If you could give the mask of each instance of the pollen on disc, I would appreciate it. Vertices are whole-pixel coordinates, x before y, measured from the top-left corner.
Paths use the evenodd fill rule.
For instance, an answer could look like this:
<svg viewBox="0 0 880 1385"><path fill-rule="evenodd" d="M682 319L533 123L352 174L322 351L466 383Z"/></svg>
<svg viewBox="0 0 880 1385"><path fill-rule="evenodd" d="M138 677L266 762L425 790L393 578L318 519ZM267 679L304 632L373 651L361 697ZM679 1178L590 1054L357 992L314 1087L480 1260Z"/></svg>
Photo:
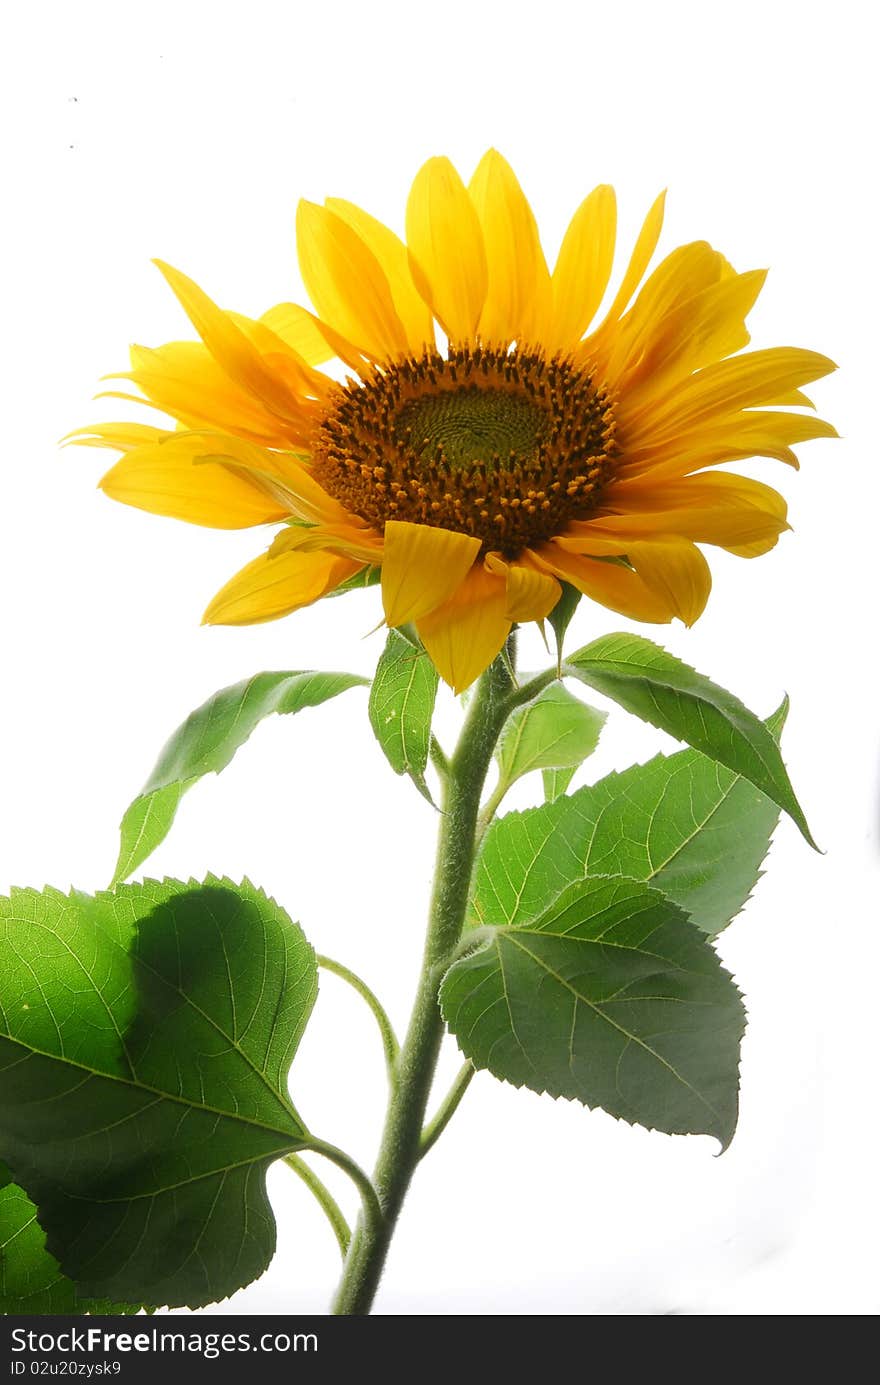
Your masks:
<svg viewBox="0 0 880 1385"><path fill-rule="evenodd" d="M366 380L338 387L319 429L312 468L319 482L351 511L381 530L388 518L433 525L477 536L484 551L497 551L511 557L559 532L573 519L586 517L595 509L614 467L614 415L607 397L595 387L588 371L564 357L549 358L537 351L460 348L443 357L433 350L375 370Z"/></svg>

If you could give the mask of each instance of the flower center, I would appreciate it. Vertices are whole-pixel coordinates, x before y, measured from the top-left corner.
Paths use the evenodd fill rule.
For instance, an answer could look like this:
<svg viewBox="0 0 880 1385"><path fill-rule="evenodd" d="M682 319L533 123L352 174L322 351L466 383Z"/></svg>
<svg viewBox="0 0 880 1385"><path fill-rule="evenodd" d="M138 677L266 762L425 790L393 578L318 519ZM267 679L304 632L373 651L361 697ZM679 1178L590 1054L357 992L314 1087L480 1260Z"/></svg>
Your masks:
<svg viewBox="0 0 880 1385"><path fill-rule="evenodd" d="M571 519L587 517L596 507L615 460L614 420L607 396L594 385L588 372L567 359L534 352L461 347L442 357L435 350L377 369L363 381L337 388L317 434L312 468L318 482L342 504L381 531L389 518L442 527L480 538L483 552L498 551L510 558L561 531Z"/></svg>
<svg viewBox="0 0 880 1385"><path fill-rule="evenodd" d="M473 385L423 396L403 405L398 415L395 433L404 438L425 461L433 460L439 448L451 467L456 468L482 463L491 468L510 456L525 457L535 452L546 429L548 419L545 410L525 394Z"/></svg>

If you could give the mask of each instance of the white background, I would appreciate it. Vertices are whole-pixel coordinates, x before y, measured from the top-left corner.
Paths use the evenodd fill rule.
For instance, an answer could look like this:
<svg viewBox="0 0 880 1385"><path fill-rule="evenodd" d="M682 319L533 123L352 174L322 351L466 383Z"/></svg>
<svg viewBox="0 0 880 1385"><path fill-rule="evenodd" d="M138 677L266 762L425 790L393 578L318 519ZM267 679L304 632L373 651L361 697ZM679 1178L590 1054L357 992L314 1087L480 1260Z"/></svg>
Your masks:
<svg viewBox="0 0 880 1385"><path fill-rule="evenodd" d="M697 628L649 632L766 715L787 689L793 704L784 750L824 856L814 855L784 822L756 897L719 944L749 1000L740 1133L723 1159L709 1138L668 1138L480 1078L412 1189L376 1311L443 1314L874 1314L880 1301L876 1269L877 692L876 191L873 48L857 3L465 4L108 3L36 2L7 22L3 102L2 614L0 883L105 886L115 859L118 820L172 728L213 690L264 668L348 668L371 673L381 648L375 592L322 604L283 622L243 630L199 629L200 612L217 587L265 543L265 534L204 531L114 505L94 489L108 454L57 450L57 438L76 425L120 416L125 405L90 399L102 374L125 368L129 340L152 344L191 334L149 258L160 255L192 275L226 306L252 313L301 294L292 233L297 197L355 199L400 229L408 182L426 156L448 152L466 177L488 144L497 144L518 170L553 255L570 212L596 181L618 186L624 252L658 188L671 189L663 248L706 236L740 268L771 266L771 277L751 320L754 345L798 344L828 352L842 369L811 392L845 439L804 445L800 475L769 461L751 468L790 497L794 529L770 556L750 563L712 554L715 593ZM362 971L402 1025L417 968L436 817L409 785L390 774L366 727L364 694L354 691L328 707L262 726L226 774L192 790L150 873L249 875L287 906L319 948ZM294 1070L295 1100L313 1129L371 1162L382 1092L381 1054L361 1004L330 976ZM225 1307L237 1312L324 1311L337 1270L335 1243L305 1190L282 1168L269 1182L281 1227L273 1268ZM589 775L650 756L663 738L617 711ZM579 642L628 623L584 602L572 633ZM331 1168L327 1178L351 1208L350 1187ZM526 664L541 657L533 633L524 642ZM451 730L458 714L446 696L441 723Z"/></svg>

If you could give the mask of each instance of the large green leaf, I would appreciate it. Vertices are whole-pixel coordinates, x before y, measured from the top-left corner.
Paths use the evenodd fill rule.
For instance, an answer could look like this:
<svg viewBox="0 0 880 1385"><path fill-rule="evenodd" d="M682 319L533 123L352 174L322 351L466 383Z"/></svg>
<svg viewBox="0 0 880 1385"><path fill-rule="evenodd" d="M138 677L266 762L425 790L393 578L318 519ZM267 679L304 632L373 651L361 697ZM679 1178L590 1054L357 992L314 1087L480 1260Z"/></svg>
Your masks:
<svg viewBox="0 0 880 1385"><path fill-rule="evenodd" d="M393 628L389 633L385 648L377 666L370 692L369 713L372 728L387 759L397 774L409 774L422 794L431 800L424 776L429 757L431 726L438 685L438 673L427 653L414 647L412 643Z"/></svg>
<svg viewBox="0 0 880 1385"><path fill-rule="evenodd" d="M769 729L734 696L647 639L635 635L619 634L605 636L580 650L566 661L566 670L637 715L746 778L790 815L808 842L815 846L803 813L797 801L777 745Z"/></svg>
<svg viewBox="0 0 880 1385"><path fill-rule="evenodd" d="M310 1139L286 1092L286 1074L317 993L315 955L300 931L275 904L247 882L239 887L210 878L204 885L149 881L96 896L18 890L0 904L0 941L5 959L0 978L0 1156L38 1207L48 1250L83 1295L142 1303L198 1306L226 1296L262 1273L274 1252L275 1224L266 1198L265 1172L274 1158L307 1145Z"/></svg>
<svg viewBox="0 0 880 1385"><path fill-rule="evenodd" d="M475 949L451 965L440 991L443 1014L461 1049L474 1064L517 1086L581 1101L627 1121L669 1133L708 1133L728 1146L736 1126L739 1045L746 1021L739 993L710 946L679 909L661 893L633 880L599 877L570 885L540 917L525 925L493 928L474 936Z"/></svg>
<svg viewBox="0 0 880 1385"><path fill-rule="evenodd" d="M742 909L756 882L780 813L776 805L749 782L696 751L686 750L614 773L568 797L531 809L505 815L490 827L476 868L469 922L523 923L538 916L568 884L587 875L620 874L653 884L682 907L705 934L715 935ZM766 724L776 740L780 735L788 706L786 701Z"/></svg>
<svg viewBox="0 0 880 1385"><path fill-rule="evenodd" d="M167 742L145 787L128 808L121 823L121 844L113 885L126 878L148 858L169 832L181 797L203 775L224 770L261 720L272 713L290 714L315 706L354 686L366 685L368 680L352 674L308 672L265 672L216 693L187 718Z"/></svg>
<svg viewBox="0 0 880 1385"><path fill-rule="evenodd" d="M107 1301L79 1297L74 1283L61 1272L57 1262L45 1249L45 1236L37 1220L37 1209L22 1188L10 1182L0 1190L0 1314L122 1314L137 1313L137 1307L114 1304Z"/></svg>
<svg viewBox="0 0 880 1385"><path fill-rule="evenodd" d="M532 700L514 711L505 725L495 753L499 768L499 783L508 787L525 774L538 769L575 769L594 751L607 715L587 705L573 695L560 683L552 683Z"/></svg>

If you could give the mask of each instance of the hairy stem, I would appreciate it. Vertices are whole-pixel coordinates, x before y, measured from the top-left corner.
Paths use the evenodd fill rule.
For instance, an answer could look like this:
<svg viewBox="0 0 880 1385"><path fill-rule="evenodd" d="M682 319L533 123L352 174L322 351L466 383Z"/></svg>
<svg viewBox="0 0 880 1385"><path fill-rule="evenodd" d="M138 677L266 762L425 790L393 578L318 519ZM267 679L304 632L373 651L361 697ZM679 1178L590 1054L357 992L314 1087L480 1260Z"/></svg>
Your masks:
<svg viewBox="0 0 880 1385"><path fill-rule="evenodd" d="M295 1154L290 1154L284 1157L284 1162L303 1182L312 1192L325 1213L338 1243L343 1260L346 1256L351 1240L351 1231L344 1215L332 1195L319 1177L301 1157Z"/></svg>
<svg viewBox="0 0 880 1385"><path fill-rule="evenodd" d="M483 676L471 701L458 745L450 759L444 790L433 891L422 967L409 1027L398 1058L396 1087L391 1096L373 1181L382 1211L381 1221L371 1223L362 1217L355 1231L332 1312L338 1315L367 1315L371 1309L401 1207L421 1153L422 1130L443 1032L437 989L461 936L476 847L477 820L484 782L499 733L518 695L511 684L513 641L506 658L498 658Z"/></svg>
<svg viewBox="0 0 880 1385"><path fill-rule="evenodd" d="M395 1079L395 1067L400 1046L386 1012L374 993L358 975L341 963L320 954L316 959L319 967L336 975L350 985L362 998L371 1010L379 1028L382 1041L389 1081L393 1083Z"/></svg>
<svg viewBox="0 0 880 1385"><path fill-rule="evenodd" d="M477 832L477 844L479 845L511 785L504 780L500 778L498 783L487 800L478 817Z"/></svg>
<svg viewBox="0 0 880 1385"><path fill-rule="evenodd" d="M323 1156L347 1173L355 1184L361 1196L362 1214L359 1220L372 1234L376 1234L381 1228L383 1220L383 1213L375 1187L366 1173L350 1156L334 1145L312 1138L306 1149Z"/></svg>
<svg viewBox="0 0 880 1385"><path fill-rule="evenodd" d="M420 1157L424 1157L440 1137L457 1109L475 1073L472 1063L468 1061L461 1068L447 1094L434 1116L423 1129L420 1145Z"/></svg>

